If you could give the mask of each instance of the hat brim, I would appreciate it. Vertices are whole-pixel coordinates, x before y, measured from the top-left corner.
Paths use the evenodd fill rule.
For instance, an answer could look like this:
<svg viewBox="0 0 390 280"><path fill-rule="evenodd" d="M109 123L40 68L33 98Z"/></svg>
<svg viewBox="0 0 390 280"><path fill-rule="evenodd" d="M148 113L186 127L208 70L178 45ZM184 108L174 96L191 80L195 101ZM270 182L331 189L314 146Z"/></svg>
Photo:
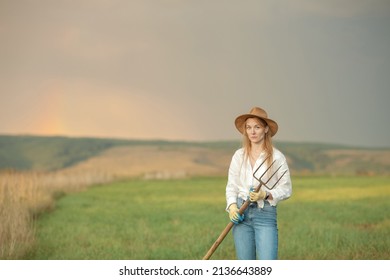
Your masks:
<svg viewBox="0 0 390 280"><path fill-rule="evenodd" d="M257 116L258 115L249 114L245 114L236 118L235 123L235 125L239 132L242 134L244 133L244 125L247 119L250 118L257 118L262 120L267 123L268 126L271 133L271 136L273 136L277 133L278 129L278 125L274 120Z"/></svg>

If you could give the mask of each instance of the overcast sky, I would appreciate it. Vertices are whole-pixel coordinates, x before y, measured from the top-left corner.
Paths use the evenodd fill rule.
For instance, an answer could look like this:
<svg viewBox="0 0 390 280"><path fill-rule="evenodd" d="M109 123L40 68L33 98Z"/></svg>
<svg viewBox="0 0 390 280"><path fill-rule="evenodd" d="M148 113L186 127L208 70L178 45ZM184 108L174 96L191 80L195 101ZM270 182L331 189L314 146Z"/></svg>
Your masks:
<svg viewBox="0 0 390 280"><path fill-rule="evenodd" d="M75 1L55 0L0 0L0 134L27 134L83 136L138 139L197 140L240 140L240 135L234 126L234 117L248 112L254 106L263 107L280 126L274 140L335 143L371 147L390 146L390 0L262 0L250 1L224 0L81 0Z"/></svg>

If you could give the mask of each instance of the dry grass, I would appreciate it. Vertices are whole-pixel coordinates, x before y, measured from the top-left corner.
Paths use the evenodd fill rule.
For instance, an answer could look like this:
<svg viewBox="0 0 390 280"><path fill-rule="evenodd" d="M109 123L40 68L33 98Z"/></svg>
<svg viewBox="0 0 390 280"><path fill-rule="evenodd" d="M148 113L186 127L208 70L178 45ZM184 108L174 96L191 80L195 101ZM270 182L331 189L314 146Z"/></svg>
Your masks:
<svg viewBox="0 0 390 280"><path fill-rule="evenodd" d="M11 259L24 253L25 250L29 248L29 244L31 244L34 236L34 229L31 214L30 216L29 208L36 199L37 193L37 186L35 183L35 176L31 176L28 180L26 176L19 174L13 174L7 173L1 175L0 186L0 245L0 259Z"/></svg>
<svg viewBox="0 0 390 280"><path fill-rule="evenodd" d="M53 210L56 198L68 192L80 191L91 185L110 181L113 177L103 174L88 174L77 172L72 173L66 172L45 173L27 172L16 172L9 171L0 173L0 259L17 259L22 257L34 243L34 218L44 212Z"/></svg>
<svg viewBox="0 0 390 280"><path fill-rule="evenodd" d="M156 178L163 179L188 177L200 175L204 176L217 175L226 175L232 154L221 150L214 150L209 148L197 147L169 147L147 146L129 146L127 147L116 147L107 150L100 155L91 158L76 165L69 168L68 171L89 172L93 172L98 173L104 171L117 177L137 177L149 179Z"/></svg>

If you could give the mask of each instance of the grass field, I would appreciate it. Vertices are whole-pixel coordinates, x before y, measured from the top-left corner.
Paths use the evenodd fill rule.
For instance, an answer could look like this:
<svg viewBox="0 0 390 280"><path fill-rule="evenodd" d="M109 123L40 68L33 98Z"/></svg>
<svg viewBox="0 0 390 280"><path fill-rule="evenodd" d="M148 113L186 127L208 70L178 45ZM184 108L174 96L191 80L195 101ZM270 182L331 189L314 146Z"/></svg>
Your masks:
<svg viewBox="0 0 390 280"><path fill-rule="evenodd" d="M66 195L57 202L56 210L39 217L36 226L36 240L34 248L24 257L27 259L100 259L104 260L117 259L151 260L166 259L201 259L209 249L228 222L227 214L224 210L225 206L224 190L227 178L194 178L192 179L160 180L133 180L92 187L83 192ZM295 177L293 181L293 196L278 205L279 236L279 259L390 259L390 177ZM235 259L234 247L231 232L210 259Z"/></svg>

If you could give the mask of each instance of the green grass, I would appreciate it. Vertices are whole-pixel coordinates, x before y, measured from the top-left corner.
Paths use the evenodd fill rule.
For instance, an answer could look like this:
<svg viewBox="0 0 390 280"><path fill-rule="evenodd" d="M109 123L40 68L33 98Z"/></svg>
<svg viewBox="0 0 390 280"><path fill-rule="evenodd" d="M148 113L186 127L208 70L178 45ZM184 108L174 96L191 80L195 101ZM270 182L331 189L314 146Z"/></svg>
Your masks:
<svg viewBox="0 0 390 280"><path fill-rule="evenodd" d="M41 216L37 222L37 238L35 248L27 255L25 259L136 259L140 260L177 259L202 259L228 222L227 214L224 210L225 206L224 190L227 178L195 178L182 180L152 181L134 180L93 187L84 192L67 195L59 200L55 211ZM293 195L289 200L281 202L278 207L279 235L279 259L389 259L390 237L390 177L303 177L293 179ZM210 259L235 259L234 247L231 232Z"/></svg>

